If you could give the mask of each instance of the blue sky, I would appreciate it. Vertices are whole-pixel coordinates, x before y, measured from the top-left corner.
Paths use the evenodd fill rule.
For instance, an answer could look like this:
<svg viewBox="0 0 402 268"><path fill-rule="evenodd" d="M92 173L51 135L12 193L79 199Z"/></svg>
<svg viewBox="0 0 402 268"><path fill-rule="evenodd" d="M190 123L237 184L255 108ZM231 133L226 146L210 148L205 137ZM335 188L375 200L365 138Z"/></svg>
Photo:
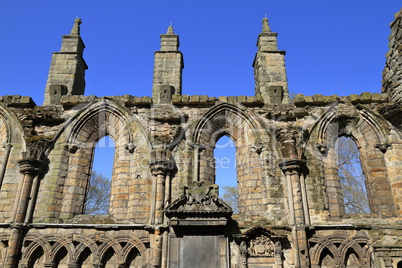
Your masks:
<svg viewBox="0 0 402 268"><path fill-rule="evenodd" d="M379 92L381 85L381 73L384 66L389 34L389 24L393 19L393 14L400 10L402 4L400 0L371 1L350 0L330 1L307 0L303 1L210 1L159 1L47 0L28 1L24 0L4 1L0 3L1 58L0 63L0 95L13 94L31 96L37 104L41 105L52 53L60 50L62 35L69 34L76 16L82 18L81 34L86 46L84 57L89 67L86 76L86 94L101 96L130 94L136 96L151 96L153 64L153 54L160 46L159 35L165 33L170 22L180 37L181 49L184 55L183 94L232 95L254 95L254 85L252 63L256 50L256 41L261 28L261 21L266 13L272 30L279 33L279 49L286 50L286 64L290 91L309 95L319 93L327 95L335 94L344 95L366 91Z"/></svg>
<svg viewBox="0 0 402 268"><path fill-rule="evenodd" d="M0 3L0 29L1 35L0 50L2 54L0 62L0 95L17 95L31 96L38 105L42 104L44 91L52 53L60 50L62 35L69 34L76 16L82 18L81 35L86 47L84 57L89 67L86 74L86 95L108 96L130 94L136 96L151 96L153 68L153 55L160 47L159 35L165 33L171 22L180 39L180 50L184 53L183 94L216 96L233 95L254 95L254 86L252 62L255 54L257 37L261 30L261 20L266 14L273 32L278 32L279 50L286 50L286 63L290 92L310 95L319 93L326 95L336 94L340 95L359 94L364 91L381 92L381 73L384 66L390 30L388 26L402 6L401 0L364 1L354 0L322 1L312 0L273 1L269 0L231 1L206 0L202 1L161 1L47 0L30 1L26 0L1 1Z"/></svg>

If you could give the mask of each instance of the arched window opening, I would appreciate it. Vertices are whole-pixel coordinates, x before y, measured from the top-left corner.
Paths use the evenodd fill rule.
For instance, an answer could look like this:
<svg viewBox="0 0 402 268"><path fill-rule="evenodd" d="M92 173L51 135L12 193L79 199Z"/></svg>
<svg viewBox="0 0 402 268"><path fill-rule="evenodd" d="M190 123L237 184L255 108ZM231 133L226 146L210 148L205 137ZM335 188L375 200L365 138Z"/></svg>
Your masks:
<svg viewBox="0 0 402 268"><path fill-rule="evenodd" d="M338 172L342 190L345 209L346 214L370 213L370 210L365 182L365 178L362 169L359 150L356 144L351 138L345 137L338 137L336 144L338 159Z"/></svg>
<svg viewBox="0 0 402 268"><path fill-rule="evenodd" d="M113 140L110 137L106 136L99 141L95 147L93 159L92 170L87 189L86 201L84 207L84 214L91 215L107 215L109 209L111 186L111 181L113 169L114 155L115 148Z"/></svg>
<svg viewBox="0 0 402 268"><path fill-rule="evenodd" d="M216 142L215 147L214 153L215 163L215 174L216 178L215 183L219 185L219 194L221 199L229 205L233 209L234 213L238 213L238 192L237 181L236 158L236 148L234 143L232 139L227 136L223 136Z"/></svg>

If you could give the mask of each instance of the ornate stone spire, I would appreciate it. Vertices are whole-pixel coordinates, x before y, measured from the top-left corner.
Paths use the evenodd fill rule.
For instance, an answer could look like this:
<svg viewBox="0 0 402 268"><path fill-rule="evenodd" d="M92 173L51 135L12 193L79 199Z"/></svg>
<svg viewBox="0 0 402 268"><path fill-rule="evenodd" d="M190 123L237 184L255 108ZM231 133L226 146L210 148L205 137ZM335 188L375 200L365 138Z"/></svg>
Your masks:
<svg viewBox="0 0 402 268"><path fill-rule="evenodd" d="M155 52L153 84L153 94L152 94L154 103L162 104L163 103L170 103L172 94L181 95L182 79L182 70L184 67L182 54L179 50L179 36L175 34L171 23L165 34L161 34L160 37L161 42L160 51Z"/></svg>
<svg viewBox="0 0 402 268"><path fill-rule="evenodd" d="M262 33L267 33L271 32L270 26L269 26L268 22L268 18L266 17L264 17L262 21L263 26L262 27Z"/></svg>
<svg viewBox="0 0 402 268"><path fill-rule="evenodd" d="M74 25L70 33L70 35L80 35L80 25L82 22L80 18L76 18L74 22Z"/></svg>
<svg viewBox="0 0 402 268"><path fill-rule="evenodd" d="M264 17L262 21L262 32L259 34L257 44L258 50L253 64L256 84L255 93L261 95L266 103L288 103L288 89L285 65L284 57L285 53L284 51L279 51L277 43L277 33L272 33L268 22L268 18Z"/></svg>
<svg viewBox="0 0 402 268"><path fill-rule="evenodd" d="M60 103L61 96L68 95L84 95L85 89L85 70L88 68L83 58L83 54L85 46L80 35L80 25L82 22L80 18L75 18L74 25L69 35L64 35L62 38L62 45L60 51L53 53L52 59L45 91L44 105L56 104Z"/></svg>

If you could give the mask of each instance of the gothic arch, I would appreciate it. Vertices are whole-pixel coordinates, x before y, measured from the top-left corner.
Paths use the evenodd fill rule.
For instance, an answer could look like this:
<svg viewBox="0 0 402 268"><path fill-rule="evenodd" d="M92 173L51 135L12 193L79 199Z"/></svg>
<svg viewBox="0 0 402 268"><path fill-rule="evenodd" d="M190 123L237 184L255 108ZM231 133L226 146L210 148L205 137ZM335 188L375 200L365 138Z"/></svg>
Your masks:
<svg viewBox="0 0 402 268"><path fill-rule="evenodd" d="M24 241L25 249L22 256L20 263L24 264L28 264L32 262L36 252L41 249L43 250L44 262L49 262L53 261L50 258L51 252L51 248L52 248L47 238L40 234L28 234L25 239Z"/></svg>
<svg viewBox="0 0 402 268"><path fill-rule="evenodd" d="M139 255L144 256L145 256L146 247L142 241L138 238L133 236L127 236L125 237L118 237L117 240L120 243L124 242L127 243L122 249L119 253L120 255L120 259L124 261L125 263L129 259L129 255L130 253L133 249L137 249L139 253Z"/></svg>
<svg viewBox="0 0 402 268"><path fill-rule="evenodd" d="M61 203L53 213L63 219L69 219L81 213L84 205L88 179L91 172L95 145L102 137L109 136L114 140L115 148L113 167L112 188L119 184L118 182L123 180L130 181L125 190L127 202L119 202L114 191L111 195L109 214L118 219L126 220L129 216L138 218L136 214L117 213L123 209L129 209L134 206L133 199L140 199L134 195L128 195L130 184L146 184L143 180L147 180L149 171L147 162L150 157L150 145L147 134L132 112L112 100L106 98L102 98L89 104L68 120L63 128L56 136L52 147L46 153L54 160L50 163L49 170L58 170L58 183L53 183L58 188L62 187L62 195L57 196L55 192L50 193L56 199L60 199L60 201L51 200L52 203ZM45 181L55 176L54 172L45 177ZM120 172L130 166L135 166L128 172ZM50 196L43 187L41 195ZM131 165L131 161L138 161L141 165ZM136 210L143 214L146 210ZM135 181L129 178L142 178ZM47 205L42 202L45 210ZM139 218L147 218L145 215Z"/></svg>
<svg viewBox="0 0 402 268"><path fill-rule="evenodd" d="M326 191L329 213L334 220L339 220L345 213L341 188L337 168L337 152L335 148L335 143L338 137L345 136L354 140L360 152L362 168L366 178L366 184L369 204L372 213L388 217L397 215L392 198L386 198L374 200L374 196L378 196L377 192L387 192L386 197L392 197L391 185L387 175L388 171L386 161L384 155L389 148L390 144L389 138L391 130L390 124L383 118L367 108L363 105L351 106L344 104L338 104L332 106L316 120L316 122L311 128L311 132L304 149L308 159L308 165L321 163L324 175L324 185L326 185Z"/></svg>
<svg viewBox="0 0 402 268"><path fill-rule="evenodd" d="M3 143L7 143L11 144L16 143L21 143L21 150L25 150L25 142L21 139L24 134L22 126L17 116L6 107L0 103L0 145L3 146Z"/></svg>
<svg viewBox="0 0 402 268"><path fill-rule="evenodd" d="M370 258L369 249L370 247L368 238L361 236L348 237L343 235L331 237L327 237L318 235L314 235L313 237L308 240L311 246L310 251L310 255L312 267L319 267L320 263L326 256L324 256L330 254L334 262L334 265L340 265L341 268L347 262L351 252L353 252L362 266L370 263Z"/></svg>
<svg viewBox="0 0 402 268"><path fill-rule="evenodd" d="M52 246L49 257L53 262L55 261L58 255L63 248L66 250L69 257L69 261L72 261L72 257L75 251L75 248L73 243L72 242L70 237L66 236L61 236L63 237L48 237L48 241L53 241L54 243Z"/></svg>
<svg viewBox="0 0 402 268"><path fill-rule="evenodd" d="M25 146L24 133L20 122L15 114L2 104L0 104L0 200L2 200L3 204L13 204L14 202L21 176L15 176L12 170L8 170L8 167L13 166L18 166L17 162L21 157L21 152L25 151ZM1 222L8 222L11 215L12 205L4 206L3 211L0 211L0 216Z"/></svg>
<svg viewBox="0 0 402 268"><path fill-rule="evenodd" d="M98 251L99 257L99 259L102 263L102 261L105 257L105 255L110 248L114 251L114 255L117 257L117 261L121 263L120 254L118 254L122 249L121 245L118 241L117 239L108 235L102 235L98 240L101 244L99 247L99 253Z"/></svg>
<svg viewBox="0 0 402 268"><path fill-rule="evenodd" d="M257 120L253 119L248 110L241 106L228 103L222 103L213 107L204 114L196 123L193 128L194 130L192 136L192 142L196 144L202 143L204 141L209 141L211 137L214 138L214 142L224 133L231 136L234 139L238 139L239 132L230 131L232 127L237 127L241 124L244 124L251 133L246 133L247 135L251 135L250 140L255 144L262 143L264 138L267 136L265 129ZM217 122L212 122L217 118ZM261 138L261 134L265 134ZM258 133L262 131L264 133Z"/></svg>
<svg viewBox="0 0 402 268"><path fill-rule="evenodd" d="M75 251L71 258L74 262L78 262L82 254L84 254L85 249L88 248L91 253L95 256L98 256L99 248L95 241L94 236L89 237L80 235L76 237L73 241L74 244L74 242L78 243L75 248Z"/></svg>
<svg viewBox="0 0 402 268"><path fill-rule="evenodd" d="M199 174L198 180L208 184L215 184L215 167L214 150L217 140L224 135L228 136L234 141L236 148L236 158L237 176L239 195L239 213L247 215L251 217L259 215L263 215L267 213L266 206L262 201L266 196L265 186L262 179L264 175L261 171L264 167L262 150L269 151L267 147L271 138L268 134L265 128L252 114L252 112L241 106L228 103L221 103L211 108L196 122L191 125L189 131L194 149L199 151L199 172L194 172ZM246 206L246 202L249 197L255 200L261 200L254 203L251 208ZM251 178L250 174L259 174ZM194 158L194 163L198 163ZM254 194L250 195L251 191Z"/></svg>

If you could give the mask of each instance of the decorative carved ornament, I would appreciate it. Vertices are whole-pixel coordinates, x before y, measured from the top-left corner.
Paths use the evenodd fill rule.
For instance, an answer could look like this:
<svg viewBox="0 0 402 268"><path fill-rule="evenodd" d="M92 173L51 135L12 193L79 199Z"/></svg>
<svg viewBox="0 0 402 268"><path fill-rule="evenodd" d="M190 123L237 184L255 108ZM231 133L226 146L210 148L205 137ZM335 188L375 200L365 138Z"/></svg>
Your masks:
<svg viewBox="0 0 402 268"><path fill-rule="evenodd" d="M249 241L249 245L248 252L250 257L275 257L275 246L268 236L262 235L257 235Z"/></svg>
<svg viewBox="0 0 402 268"><path fill-rule="evenodd" d="M165 210L168 217L173 215L180 214L194 213L199 214L223 214L220 216L230 216L232 212L231 208L225 203L218 198L219 194L219 186L214 184L205 186L203 182L195 182L191 187L185 186L181 187L182 193L180 198L173 202Z"/></svg>

